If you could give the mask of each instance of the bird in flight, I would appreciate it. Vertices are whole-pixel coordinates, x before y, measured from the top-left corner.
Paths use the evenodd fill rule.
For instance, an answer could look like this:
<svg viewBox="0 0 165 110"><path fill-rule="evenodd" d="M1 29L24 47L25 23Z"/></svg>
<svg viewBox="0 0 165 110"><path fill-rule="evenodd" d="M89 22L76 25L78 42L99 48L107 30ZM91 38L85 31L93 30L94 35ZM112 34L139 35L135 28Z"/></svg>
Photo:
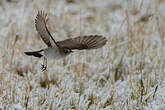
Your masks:
<svg viewBox="0 0 165 110"><path fill-rule="evenodd" d="M106 43L107 42L106 38L100 35L92 35L80 36L73 38L68 39L61 41L55 41L51 34L50 33L48 29L46 24L48 20L47 15L44 11L38 11L38 13L35 20L35 26L37 31L41 38L47 46L47 48L43 49L37 51L25 52L26 55L31 56L37 57L39 58L43 57L43 63L41 67L42 72L43 71L46 70L47 66L47 59L49 58L54 59L58 59L63 58L70 54L71 53L73 53L73 50L78 49L76 50L91 49L95 49L103 47Z"/></svg>

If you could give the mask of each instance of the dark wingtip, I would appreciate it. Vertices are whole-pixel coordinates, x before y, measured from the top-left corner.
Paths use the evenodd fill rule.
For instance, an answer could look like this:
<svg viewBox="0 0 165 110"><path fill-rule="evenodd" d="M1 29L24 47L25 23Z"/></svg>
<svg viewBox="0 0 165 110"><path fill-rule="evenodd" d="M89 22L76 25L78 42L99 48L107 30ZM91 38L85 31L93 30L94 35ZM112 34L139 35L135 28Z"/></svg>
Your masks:
<svg viewBox="0 0 165 110"><path fill-rule="evenodd" d="M28 52L24 52L24 54L29 55L31 54Z"/></svg>
<svg viewBox="0 0 165 110"><path fill-rule="evenodd" d="M26 54L28 52L23 52Z"/></svg>
<svg viewBox="0 0 165 110"><path fill-rule="evenodd" d="M26 55L31 56L39 57L39 58L43 56L43 55L38 52L41 52L43 50L39 51L29 52L24 52Z"/></svg>
<svg viewBox="0 0 165 110"><path fill-rule="evenodd" d="M91 45L91 49L95 49L103 47L106 43L107 41L106 37L105 37L101 35L96 35L92 36L95 37L94 41L96 42L91 42L90 47ZM96 38L97 38L97 39L96 40Z"/></svg>

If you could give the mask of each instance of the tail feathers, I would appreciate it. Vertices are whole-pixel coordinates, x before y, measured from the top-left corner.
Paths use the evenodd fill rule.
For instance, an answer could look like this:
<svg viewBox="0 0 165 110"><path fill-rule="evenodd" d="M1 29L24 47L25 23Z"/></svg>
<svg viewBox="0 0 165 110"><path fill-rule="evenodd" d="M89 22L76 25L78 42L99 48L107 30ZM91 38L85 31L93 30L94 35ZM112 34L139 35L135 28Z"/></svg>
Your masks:
<svg viewBox="0 0 165 110"><path fill-rule="evenodd" d="M28 52L24 52L26 55L31 56L39 57L39 58L43 56L41 53L43 50L38 51Z"/></svg>

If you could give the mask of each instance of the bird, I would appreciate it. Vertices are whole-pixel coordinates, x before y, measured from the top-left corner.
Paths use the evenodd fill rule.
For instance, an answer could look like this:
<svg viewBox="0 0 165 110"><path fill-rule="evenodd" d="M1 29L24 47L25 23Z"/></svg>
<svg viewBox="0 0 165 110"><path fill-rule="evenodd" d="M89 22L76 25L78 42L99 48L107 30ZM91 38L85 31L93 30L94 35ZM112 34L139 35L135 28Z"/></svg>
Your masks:
<svg viewBox="0 0 165 110"><path fill-rule="evenodd" d="M66 39L61 41L55 41L48 29L46 24L48 20L47 13L45 13L45 11L40 10L42 11L38 11L38 12L35 19L35 27L38 33L43 41L47 46L47 48L41 49L37 51L32 51L24 52L26 55L31 56L37 57L39 58L43 57L43 63L41 66L41 70L44 71L47 69L47 59L58 59L63 58L74 52L73 50L82 50L87 49L87 50L91 49L95 49L103 47L106 43L107 41L106 37L104 37L101 35L88 35L80 36L73 38Z"/></svg>

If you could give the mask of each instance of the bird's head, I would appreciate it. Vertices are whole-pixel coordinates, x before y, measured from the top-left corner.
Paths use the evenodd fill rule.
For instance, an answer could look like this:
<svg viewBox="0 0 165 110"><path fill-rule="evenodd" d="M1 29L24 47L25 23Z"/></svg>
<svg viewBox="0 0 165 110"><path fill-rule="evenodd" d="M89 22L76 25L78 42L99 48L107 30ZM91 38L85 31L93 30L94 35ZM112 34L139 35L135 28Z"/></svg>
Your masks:
<svg viewBox="0 0 165 110"><path fill-rule="evenodd" d="M73 52L71 49L67 48L63 48L62 50L64 54L69 54Z"/></svg>

